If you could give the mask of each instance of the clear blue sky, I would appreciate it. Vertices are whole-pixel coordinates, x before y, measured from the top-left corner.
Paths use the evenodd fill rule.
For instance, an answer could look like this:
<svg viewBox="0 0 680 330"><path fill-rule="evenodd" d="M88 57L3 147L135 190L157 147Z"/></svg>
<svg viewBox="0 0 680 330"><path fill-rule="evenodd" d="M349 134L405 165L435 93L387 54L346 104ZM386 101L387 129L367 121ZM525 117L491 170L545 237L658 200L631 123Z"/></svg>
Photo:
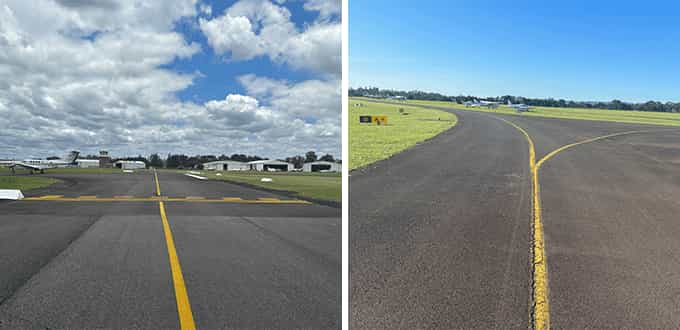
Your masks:
<svg viewBox="0 0 680 330"><path fill-rule="evenodd" d="M680 101L680 1L491 1L351 1L349 5L350 87L371 86L406 90L417 89L444 93L449 95L468 94L482 96L514 95L532 97L548 97L587 101L604 101L616 98L625 101Z"/></svg>

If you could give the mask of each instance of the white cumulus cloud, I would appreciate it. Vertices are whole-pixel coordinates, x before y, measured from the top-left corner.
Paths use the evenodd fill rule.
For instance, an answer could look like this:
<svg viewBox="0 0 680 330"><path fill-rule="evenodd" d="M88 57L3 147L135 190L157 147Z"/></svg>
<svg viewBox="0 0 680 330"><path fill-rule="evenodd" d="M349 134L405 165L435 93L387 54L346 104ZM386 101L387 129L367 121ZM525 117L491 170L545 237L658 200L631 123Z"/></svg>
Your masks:
<svg viewBox="0 0 680 330"><path fill-rule="evenodd" d="M278 63L290 65L297 69L305 69L339 77L341 68L341 22L329 18L339 13L340 5L337 1L309 1L302 6L307 10L319 12L319 19L302 29L298 28L292 21L290 11L285 7L266 0L241 0L225 10L224 14L211 20L203 18L199 19L199 24L210 45L217 54L221 54L232 60L245 60L260 56L266 56Z"/></svg>
<svg viewBox="0 0 680 330"><path fill-rule="evenodd" d="M84 155L106 149L118 155L177 152L191 154L247 153L270 157L284 157L312 150L340 155L340 84L338 79L327 79L325 75L318 80L290 82L249 75L238 77L248 95L240 95L225 89L224 98L200 103L179 100L175 95L192 85L199 74L178 73L165 67L177 59L191 59L204 49L201 45L187 40L173 28L181 20L198 20L210 16L210 7L193 0L167 1L110 1L60 0L46 1L6 0L0 3L0 145L0 157L43 157L78 148ZM303 32L284 26L290 19L288 10L274 3L260 13L263 3L247 1L232 7L244 28L234 27L234 31L250 31L254 37L253 43L268 47L260 38L260 34L288 36L290 41L324 25L314 23ZM300 67L308 53L288 55L282 48L272 58L280 63ZM261 53L259 49L254 53L239 53L238 58L243 60ZM328 72L329 66L317 65L320 71Z"/></svg>

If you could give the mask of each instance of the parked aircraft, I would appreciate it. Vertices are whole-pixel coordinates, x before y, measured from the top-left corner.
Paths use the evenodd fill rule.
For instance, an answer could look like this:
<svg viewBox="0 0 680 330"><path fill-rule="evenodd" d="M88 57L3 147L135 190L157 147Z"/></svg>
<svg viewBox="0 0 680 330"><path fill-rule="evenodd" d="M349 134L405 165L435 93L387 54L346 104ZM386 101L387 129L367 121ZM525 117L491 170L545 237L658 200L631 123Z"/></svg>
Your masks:
<svg viewBox="0 0 680 330"><path fill-rule="evenodd" d="M472 100L474 101L463 102L466 107L486 107L491 109L492 108L497 108L499 104L499 102L485 101L480 101L476 99Z"/></svg>
<svg viewBox="0 0 680 330"><path fill-rule="evenodd" d="M76 160L78 158L79 152L77 151L72 151L62 160L60 159L56 160L28 159L21 161L4 161L0 164L9 168L14 173L16 166L21 167L30 170L32 174L35 171L42 173L47 169L63 166L77 165Z"/></svg>
<svg viewBox="0 0 680 330"><path fill-rule="evenodd" d="M524 104L512 104L512 103L509 99L508 101L508 106L518 111L519 112L525 112L529 111L530 107L528 105Z"/></svg>

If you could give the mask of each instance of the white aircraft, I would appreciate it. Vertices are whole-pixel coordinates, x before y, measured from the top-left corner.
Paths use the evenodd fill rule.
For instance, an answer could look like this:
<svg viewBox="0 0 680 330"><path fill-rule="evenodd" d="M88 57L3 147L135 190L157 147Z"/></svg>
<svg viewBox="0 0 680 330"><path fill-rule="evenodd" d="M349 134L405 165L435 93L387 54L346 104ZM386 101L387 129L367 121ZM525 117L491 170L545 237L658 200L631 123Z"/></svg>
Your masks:
<svg viewBox="0 0 680 330"><path fill-rule="evenodd" d="M525 112L529 111L530 107L528 105L521 103L523 104L512 104L512 103L509 99L508 102L508 106L518 111L519 112Z"/></svg>
<svg viewBox="0 0 680 330"><path fill-rule="evenodd" d="M497 108L499 104L499 102L485 101L480 101L476 99L472 100L474 101L468 101L463 104L467 107L482 107L493 108Z"/></svg>
<svg viewBox="0 0 680 330"><path fill-rule="evenodd" d="M14 173L16 166L21 167L30 170L32 174L35 171L39 171L40 173L44 173L44 170L61 166L77 165L76 160L79 154L79 151L71 151L65 158L65 160L58 159L58 160L29 159L21 161L2 161L0 164L9 168Z"/></svg>

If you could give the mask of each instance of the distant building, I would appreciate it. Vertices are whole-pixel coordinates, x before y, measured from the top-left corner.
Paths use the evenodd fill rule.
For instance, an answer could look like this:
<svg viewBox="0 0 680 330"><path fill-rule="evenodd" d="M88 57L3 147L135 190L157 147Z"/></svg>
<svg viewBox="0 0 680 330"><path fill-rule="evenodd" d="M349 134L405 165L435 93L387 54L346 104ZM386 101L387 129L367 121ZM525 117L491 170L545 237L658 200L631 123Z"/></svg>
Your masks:
<svg viewBox="0 0 680 330"><path fill-rule="evenodd" d="M250 170L250 165L247 163L236 161L226 160L221 161L216 161L204 163L203 166L204 170L228 171L245 171Z"/></svg>
<svg viewBox="0 0 680 330"><path fill-rule="evenodd" d="M142 169L146 169L146 164L142 161L133 161L123 160L119 160L114 163L116 168L120 168L124 170Z"/></svg>
<svg viewBox="0 0 680 330"><path fill-rule="evenodd" d="M101 150L99 154L99 167L102 168L110 168L113 166L111 160L110 155L109 157L108 151L105 151Z"/></svg>
<svg viewBox="0 0 680 330"><path fill-rule="evenodd" d="M260 160L258 161L253 161L248 163L250 170L259 171L293 171L294 165L290 163L285 162L276 160Z"/></svg>
<svg viewBox="0 0 680 330"><path fill-rule="evenodd" d="M82 168L96 168L100 167L100 160L96 159L76 159L77 167Z"/></svg>
<svg viewBox="0 0 680 330"><path fill-rule="evenodd" d="M304 163L302 168L303 172L341 172L341 164L333 162L323 161L316 161L312 162Z"/></svg>

